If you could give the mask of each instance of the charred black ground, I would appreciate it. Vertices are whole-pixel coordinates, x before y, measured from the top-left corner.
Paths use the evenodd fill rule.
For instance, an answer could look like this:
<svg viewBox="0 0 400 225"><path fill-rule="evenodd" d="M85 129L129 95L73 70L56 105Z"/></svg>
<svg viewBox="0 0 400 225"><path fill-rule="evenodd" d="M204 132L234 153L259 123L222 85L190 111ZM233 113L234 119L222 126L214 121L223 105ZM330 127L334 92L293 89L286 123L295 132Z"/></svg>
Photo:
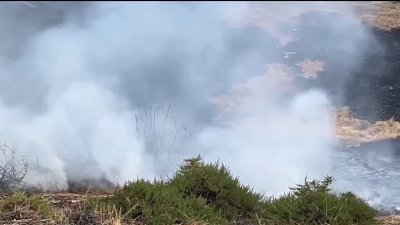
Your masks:
<svg viewBox="0 0 400 225"><path fill-rule="evenodd" d="M298 79L305 87L317 87L322 88L330 94L337 106L349 106L357 118L364 119L372 122L394 118L394 120L400 120L400 104L399 100L400 90L400 29L396 29L389 31L382 30L374 27L366 26L367 31L372 34L372 38L366 42L360 43L360 46L352 46L357 49L364 50L364 54L358 55L339 47L336 51L332 48L328 50L326 47L333 39L337 42L338 46L354 31L344 29L342 33L329 35L329 40L320 38L319 33L327 34L331 33L330 26L326 23L333 20L343 23L349 23L349 21L336 14L325 14L319 13L319 15L311 14L306 14L301 17L294 36L299 39L283 47L284 51L296 53L285 62L298 73L300 73L296 63L306 58L313 60L319 60L325 63L325 70L314 80ZM345 60L350 56L357 57L361 64L355 69L349 70ZM313 36L309 35L312 33L316 34Z"/></svg>
<svg viewBox="0 0 400 225"><path fill-rule="evenodd" d="M400 121L400 29L395 29L388 31L365 25L366 30L372 38L366 42L360 43L360 46L350 46L356 49L360 49L364 54L355 54L339 46L345 41L348 35L352 35L353 30L343 30L343 32L330 35L323 35L332 37L335 41L319 38L319 33L329 34L331 30L327 21L338 21L342 23L349 23L349 21L335 14L312 13L301 16L298 24L293 32L297 40L283 47L283 51L297 53L290 56L285 63L292 69L295 74L300 74L301 70L296 64L304 59L317 60L325 63L324 70L314 79L308 79L298 76L298 82L305 88L321 88L327 92L336 107L348 106L352 110L355 117L373 123L379 120L391 120ZM400 156L400 139L395 139L360 145L351 149L347 148L337 152L335 157L336 178L341 181L343 186L368 194L369 199L379 199L380 202L371 202L381 213L396 214L400 213L399 208L400 203L395 197L398 183ZM342 59L350 59L352 55L357 58L359 65L351 69L347 66L347 62ZM332 43L337 43L338 48L325 48Z"/></svg>

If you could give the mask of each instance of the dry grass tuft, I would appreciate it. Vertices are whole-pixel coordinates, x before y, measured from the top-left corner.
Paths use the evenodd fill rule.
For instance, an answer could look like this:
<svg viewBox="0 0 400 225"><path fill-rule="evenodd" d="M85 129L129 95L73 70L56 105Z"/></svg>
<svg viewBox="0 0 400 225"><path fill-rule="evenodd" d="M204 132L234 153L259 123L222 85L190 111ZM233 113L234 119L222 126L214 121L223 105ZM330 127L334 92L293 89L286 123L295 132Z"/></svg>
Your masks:
<svg viewBox="0 0 400 225"><path fill-rule="evenodd" d="M396 138L400 136L400 122L393 121L393 119L385 121L377 121L376 123L372 124L365 120L361 120L354 117L348 107L344 107L336 111L336 132L340 140L347 146L354 147L358 146L363 143L368 143L392 139Z"/></svg>
<svg viewBox="0 0 400 225"><path fill-rule="evenodd" d="M50 202L38 195L30 196L20 193L15 193L15 194L7 196L0 197L0 223L5 225L10 224L65 224L67 221L65 214L61 211L53 207Z"/></svg>
<svg viewBox="0 0 400 225"><path fill-rule="evenodd" d="M192 219L182 224L183 225L208 225L206 222L194 220Z"/></svg>
<svg viewBox="0 0 400 225"><path fill-rule="evenodd" d="M324 71L324 67L325 65L322 61L316 60L313 61L311 60L306 59L296 64L298 66L301 68L303 73L302 76L308 79L313 79L317 78L318 74L323 71Z"/></svg>
<svg viewBox="0 0 400 225"><path fill-rule="evenodd" d="M372 2L361 4L359 4L357 12L360 17L364 22L368 24L379 28L380 29L389 31L400 27L400 4L395 2L389 1L384 1L380 2L376 1Z"/></svg>
<svg viewBox="0 0 400 225"><path fill-rule="evenodd" d="M46 193L29 196L23 193L15 193L17 194L0 196L0 224L10 225L13 224L66 224L88 224L111 225L125 225L129 224L138 225L142 223L134 221L129 221L129 223L115 206L110 206L100 205L88 211L86 207L90 198L102 198L107 196L102 194L86 193L87 194L64 193Z"/></svg>
<svg viewBox="0 0 400 225"><path fill-rule="evenodd" d="M138 225L142 223L134 221L133 221L129 223L125 220L126 215L122 215L121 211L119 210L114 206L101 205L97 207L96 208L93 213L96 217L96 220L98 224L105 225L122 225L133 224Z"/></svg>
<svg viewBox="0 0 400 225"><path fill-rule="evenodd" d="M391 216L382 216L377 218L378 220L379 221L385 225L400 225L400 215L395 215Z"/></svg>

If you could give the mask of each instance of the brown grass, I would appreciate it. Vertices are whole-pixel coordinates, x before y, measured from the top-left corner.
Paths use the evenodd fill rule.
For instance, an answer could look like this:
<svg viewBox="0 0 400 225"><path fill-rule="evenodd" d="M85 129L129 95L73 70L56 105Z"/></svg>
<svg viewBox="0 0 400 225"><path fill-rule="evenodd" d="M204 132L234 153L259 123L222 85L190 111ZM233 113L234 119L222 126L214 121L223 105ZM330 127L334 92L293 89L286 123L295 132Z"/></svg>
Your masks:
<svg viewBox="0 0 400 225"><path fill-rule="evenodd" d="M400 215L394 215L392 216L381 216L377 218L377 219L385 225L400 225Z"/></svg>
<svg viewBox="0 0 400 225"><path fill-rule="evenodd" d="M17 193L12 195L0 197L0 223L5 225L10 224L65 224L66 220L67 220L65 214L61 211L52 206L50 202L38 195L32 196L27 196L21 193Z"/></svg>
<svg viewBox="0 0 400 225"><path fill-rule="evenodd" d="M100 206L95 208L89 212L86 210L86 206L90 198L101 198L106 196L102 194L95 194L55 193L46 193L29 196L22 193L17 193L13 195L1 196L0 199L0 224L10 225L15 224L85 224L114 225L137 224L141 224L134 221L127 222L122 214L114 207L110 207Z"/></svg>
<svg viewBox="0 0 400 225"><path fill-rule="evenodd" d="M396 138L400 136L400 122L395 121L391 120L383 121L377 121L376 123L372 124L365 120L358 119L354 117L348 107L344 107L336 111L336 132L339 138L345 145L350 146L358 146L363 143L368 143L392 139Z"/></svg>
<svg viewBox="0 0 400 225"><path fill-rule="evenodd" d="M400 4L398 3L387 1L380 2L371 2L363 4L359 3L357 9L357 13L364 22L370 25L380 28L380 29L389 31L393 29L400 28Z"/></svg>
<svg viewBox="0 0 400 225"><path fill-rule="evenodd" d="M116 209L116 207L115 206L111 207L102 205L96 208L93 214L97 216L97 223L103 225L124 225L133 224L138 225L142 223L134 221L128 223L125 218L126 216L122 214L120 210Z"/></svg>
<svg viewBox="0 0 400 225"><path fill-rule="evenodd" d="M323 71L324 71L324 63L318 60L314 60L314 61L306 59L296 64L298 66L301 68L303 73L302 76L308 79L313 79L317 78L318 74Z"/></svg>
<svg viewBox="0 0 400 225"><path fill-rule="evenodd" d="M48 193L42 194L42 198L46 200L52 204L55 208L63 212L63 213L68 219L70 223L77 224L84 224L90 222L94 223L99 220L103 220L105 218L102 218L97 215L93 215L93 213L89 213L85 212L86 204L89 199L93 197L103 197L108 196L103 194L89 193L81 194L60 192L62 193ZM110 223L105 223L108 224Z"/></svg>
<svg viewBox="0 0 400 225"><path fill-rule="evenodd" d="M229 12L229 20L233 26L241 27L242 26L258 27L266 30L272 35L277 38L282 46L297 39L291 34L284 33L279 29L279 25L284 22L294 25L298 24L298 19L300 15L312 12L318 12L333 13L344 18L352 20L356 20L383 30L390 30L400 28L400 3L385 1L380 2L374 1L350 1L346 2L308 2L304 3L292 2L248 2L250 7L243 9L233 10ZM355 13L350 13L350 11Z"/></svg>

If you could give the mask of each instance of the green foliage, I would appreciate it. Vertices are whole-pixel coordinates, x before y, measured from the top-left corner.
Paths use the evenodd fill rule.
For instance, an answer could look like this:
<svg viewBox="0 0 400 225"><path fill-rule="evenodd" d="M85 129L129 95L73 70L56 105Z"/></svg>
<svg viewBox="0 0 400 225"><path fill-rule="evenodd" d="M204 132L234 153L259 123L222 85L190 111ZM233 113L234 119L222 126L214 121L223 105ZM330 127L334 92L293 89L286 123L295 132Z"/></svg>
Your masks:
<svg viewBox="0 0 400 225"><path fill-rule="evenodd" d="M309 181L305 180L304 184L291 188L292 192L277 199L272 199L269 203L264 214L266 216L282 223L303 224L319 224L342 225L363 224L367 225L377 224L374 218L375 214L374 210L368 206L365 202L350 192L344 193L337 195L331 193L331 189L329 187L333 181L333 177L325 177L324 181Z"/></svg>
<svg viewBox="0 0 400 225"><path fill-rule="evenodd" d="M156 181L152 183L143 180L139 180L127 184L112 197L106 201L110 202L110 201L118 207L132 219L139 219L148 224L179 224L189 220L203 221L214 224L227 224L226 220L220 217L209 207L207 205L205 200L201 198L196 198L184 199L176 189L166 183Z"/></svg>
<svg viewBox="0 0 400 225"><path fill-rule="evenodd" d="M248 187L241 185L238 179L233 177L225 165L217 163L204 163L199 156L185 161L170 180L149 182L144 180L138 180L126 184L111 197L101 202L115 206L127 217L144 222L146 224L188 224L195 220L197 224L239 224L239 221L246 221L245 224L264 224L285 225L289 224L304 225L317 225L321 224L340 225L367 225L377 224L374 218L375 212L361 199L349 192L337 195L331 192L330 186L333 181L332 177L327 177L322 181L308 181L291 189L291 192L277 199L264 199L262 195L256 193Z"/></svg>
<svg viewBox="0 0 400 225"><path fill-rule="evenodd" d="M179 170L175 174L170 184L178 189L182 196L187 199L196 198L200 197L205 199L208 205L212 207L225 218L229 220L247 218L251 218L258 209L259 203L262 198L262 195L256 194L248 187L242 186L237 178L232 177L227 167L218 163L209 164L205 164L200 156L196 158L187 160L185 164L181 166Z"/></svg>

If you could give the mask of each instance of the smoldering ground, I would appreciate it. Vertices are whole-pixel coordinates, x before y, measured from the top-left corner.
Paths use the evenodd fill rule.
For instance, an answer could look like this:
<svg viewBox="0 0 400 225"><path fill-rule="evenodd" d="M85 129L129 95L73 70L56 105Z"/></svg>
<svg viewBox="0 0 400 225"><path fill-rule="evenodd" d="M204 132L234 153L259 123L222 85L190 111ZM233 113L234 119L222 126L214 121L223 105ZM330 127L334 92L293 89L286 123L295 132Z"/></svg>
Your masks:
<svg viewBox="0 0 400 225"><path fill-rule="evenodd" d="M287 29L297 24L281 18L271 19L273 26L253 23L243 14L253 7L245 3L182 3L173 2L125 3L120 2L72 3L28 2L28 4L6 3L1 4L0 25L3 31L0 48L0 116L1 120L0 137L17 146L20 154L39 162L40 169L29 170L27 183L44 185L46 189L67 187L68 180L96 179L105 178L114 183L141 177L151 179L156 176L166 176L174 170L181 159L200 154L208 160L220 160L229 165L233 173L238 175L243 182L269 194L279 194L306 177L319 178L332 173L335 165L331 160L337 146L330 114L332 98L324 90L300 86L293 68L272 63L283 63L282 45L296 40L295 33ZM332 17L325 17L329 32L303 32L303 39L318 37L327 40L323 49L336 53L330 57L347 69L341 71L340 85L344 84L353 70L359 66L364 48L354 48L370 41L371 37L359 22L343 24ZM304 3L293 5L294 12L315 10L315 4ZM318 52L318 46L307 45L307 52ZM344 30L349 31L338 46L335 37L343 37ZM267 11L277 9L275 3L266 7ZM282 42L281 36L288 37Z"/></svg>

